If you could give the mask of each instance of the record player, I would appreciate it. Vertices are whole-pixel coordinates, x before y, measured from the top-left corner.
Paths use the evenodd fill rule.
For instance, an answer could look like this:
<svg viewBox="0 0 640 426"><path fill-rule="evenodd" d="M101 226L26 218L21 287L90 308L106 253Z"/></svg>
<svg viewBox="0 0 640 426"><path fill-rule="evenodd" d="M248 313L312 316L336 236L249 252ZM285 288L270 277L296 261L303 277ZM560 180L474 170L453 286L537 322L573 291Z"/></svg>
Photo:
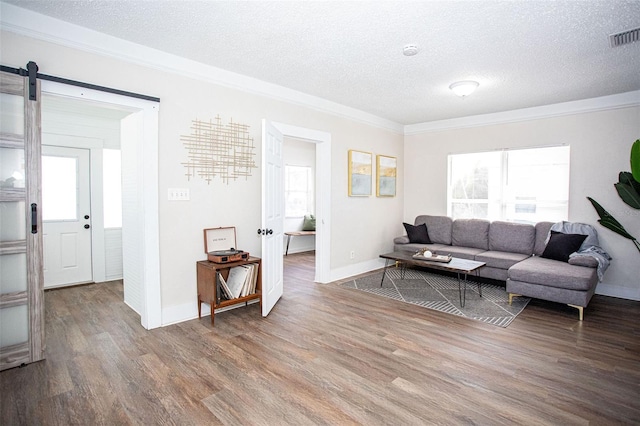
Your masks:
<svg viewBox="0 0 640 426"><path fill-rule="evenodd" d="M219 228L212 228L204 229L204 237L205 253L207 253L207 260L212 262L221 264L249 259L250 253L236 249L236 236L235 227L221 227Z"/></svg>

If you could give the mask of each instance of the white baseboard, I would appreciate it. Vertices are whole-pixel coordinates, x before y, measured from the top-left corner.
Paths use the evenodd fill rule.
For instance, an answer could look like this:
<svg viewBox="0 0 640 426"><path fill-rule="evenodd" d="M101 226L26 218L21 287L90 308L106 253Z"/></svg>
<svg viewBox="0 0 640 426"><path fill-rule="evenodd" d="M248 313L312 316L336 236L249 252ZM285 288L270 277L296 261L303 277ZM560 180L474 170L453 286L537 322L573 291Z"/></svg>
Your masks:
<svg viewBox="0 0 640 426"><path fill-rule="evenodd" d="M162 313L162 327L199 318L198 315L197 303L189 303L185 304L163 308ZM214 310L216 314L238 308L245 307L245 303L241 303ZM202 303L201 315L204 317L210 315L210 304ZM259 300L251 300L247 304L259 303Z"/></svg>
<svg viewBox="0 0 640 426"><path fill-rule="evenodd" d="M299 247L295 249L290 249L288 252L288 254L293 254L306 252L313 251L315 250L315 246L309 246L307 247Z"/></svg>
<svg viewBox="0 0 640 426"><path fill-rule="evenodd" d="M610 285L603 282L597 285L595 294L625 299L629 300L640 301L640 292L636 289Z"/></svg>
<svg viewBox="0 0 640 426"><path fill-rule="evenodd" d="M361 274L375 270L383 268L385 264L384 260L379 258L366 261L340 268L331 270L330 278L330 282L339 280Z"/></svg>

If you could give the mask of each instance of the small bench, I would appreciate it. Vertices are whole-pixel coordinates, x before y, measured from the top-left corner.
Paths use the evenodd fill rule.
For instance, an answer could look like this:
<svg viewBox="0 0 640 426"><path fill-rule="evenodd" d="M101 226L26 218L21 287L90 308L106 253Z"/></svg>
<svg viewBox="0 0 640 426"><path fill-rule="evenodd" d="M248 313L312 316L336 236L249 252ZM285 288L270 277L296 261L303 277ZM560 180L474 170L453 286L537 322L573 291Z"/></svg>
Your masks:
<svg viewBox="0 0 640 426"><path fill-rule="evenodd" d="M289 244L292 236L305 236L316 235L316 231L292 231L290 232L286 232L283 234L287 235L287 244L286 249L285 256L288 255Z"/></svg>

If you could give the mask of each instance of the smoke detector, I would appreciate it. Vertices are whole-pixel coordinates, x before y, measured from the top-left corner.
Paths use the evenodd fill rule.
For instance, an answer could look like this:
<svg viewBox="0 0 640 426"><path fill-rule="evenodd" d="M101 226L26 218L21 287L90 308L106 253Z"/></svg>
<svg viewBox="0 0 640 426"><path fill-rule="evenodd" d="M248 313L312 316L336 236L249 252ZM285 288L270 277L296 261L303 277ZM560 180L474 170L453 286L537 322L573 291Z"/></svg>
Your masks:
<svg viewBox="0 0 640 426"><path fill-rule="evenodd" d="M407 44L409 45L405 45L403 49L403 54L406 56L413 56L417 54L418 52L418 48L416 45L412 44Z"/></svg>

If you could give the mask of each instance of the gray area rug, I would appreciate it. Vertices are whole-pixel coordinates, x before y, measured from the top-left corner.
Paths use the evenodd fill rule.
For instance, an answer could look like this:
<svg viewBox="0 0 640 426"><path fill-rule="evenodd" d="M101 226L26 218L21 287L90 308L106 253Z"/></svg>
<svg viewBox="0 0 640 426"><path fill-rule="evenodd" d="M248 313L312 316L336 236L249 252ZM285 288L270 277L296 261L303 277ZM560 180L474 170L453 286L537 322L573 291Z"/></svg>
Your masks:
<svg viewBox="0 0 640 426"><path fill-rule="evenodd" d="M515 298L510 306L508 302L508 294L503 287L491 284L481 283L482 291L482 298L479 294L477 282L471 281L467 282L465 307L461 307L459 297L458 282L457 278L435 274L419 270L407 269L402 280L400 268L389 268L382 287L380 286L382 271L341 284L342 287L348 287L446 313L461 316L501 327L507 327L524 309L531 299L524 297Z"/></svg>

